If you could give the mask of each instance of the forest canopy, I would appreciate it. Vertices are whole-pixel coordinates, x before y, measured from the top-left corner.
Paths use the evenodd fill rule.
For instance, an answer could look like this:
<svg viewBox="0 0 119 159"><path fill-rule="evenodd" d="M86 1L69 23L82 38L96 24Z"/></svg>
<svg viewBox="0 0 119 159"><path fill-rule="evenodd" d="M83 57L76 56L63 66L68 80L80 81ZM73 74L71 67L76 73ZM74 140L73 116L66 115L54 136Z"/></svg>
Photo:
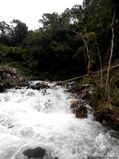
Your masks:
<svg viewBox="0 0 119 159"><path fill-rule="evenodd" d="M55 12L51 13L44 13L39 21L41 27L34 31L28 29L27 25L19 20L14 19L10 25L3 21L0 22L0 61L1 65L6 64L15 65L28 70L31 73L38 76L43 76L50 79L68 79L66 78L88 73L88 71L92 72L100 69L100 60L102 67L108 66L108 60L111 47L112 31L112 20L114 16L113 29L114 27L114 50L112 60L113 62L117 63L119 59L119 8L119 0L84 0L82 5L76 5L69 9L67 8L63 13L59 14Z"/></svg>

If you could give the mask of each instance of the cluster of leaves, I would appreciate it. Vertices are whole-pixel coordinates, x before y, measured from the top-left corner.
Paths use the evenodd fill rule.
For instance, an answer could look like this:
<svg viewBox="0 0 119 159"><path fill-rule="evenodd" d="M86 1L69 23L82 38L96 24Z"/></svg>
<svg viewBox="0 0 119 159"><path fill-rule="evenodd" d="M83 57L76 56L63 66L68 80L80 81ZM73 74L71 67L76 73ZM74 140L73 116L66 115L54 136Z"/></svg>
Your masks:
<svg viewBox="0 0 119 159"><path fill-rule="evenodd" d="M26 53L28 53L27 49L24 49L20 47L13 47L9 46L9 47L4 45L0 45L0 62L5 62L3 61L10 62L8 61L22 62L26 59L27 61L28 54Z"/></svg>
<svg viewBox="0 0 119 159"><path fill-rule="evenodd" d="M0 48L0 62L11 60L16 62L20 61L22 65L28 68L33 71L39 75L41 72L45 72L49 78L51 75L63 78L67 78L71 76L83 74L87 72L88 59L90 56L90 67L91 71L98 70L100 63L98 59L101 58L103 66L107 65L108 58L110 49L111 39L111 23L113 15L114 10L116 11L115 32L116 37L115 38L114 56L113 58L114 60L119 58L119 39L119 33L118 29L119 23L119 18L118 14L119 2L116 0L84 0L83 5L74 5L71 9L67 9L61 14L55 13L45 13L39 21L42 27L34 31L28 31L26 24L18 20L13 20L11 27L5 22L0 22L0 44L2 45ZM87 50L86 46L84 42L86 42L88 49L88 53L89 57L87 57ZM100 57L99 56L99 51L100 53Z"/></svg>

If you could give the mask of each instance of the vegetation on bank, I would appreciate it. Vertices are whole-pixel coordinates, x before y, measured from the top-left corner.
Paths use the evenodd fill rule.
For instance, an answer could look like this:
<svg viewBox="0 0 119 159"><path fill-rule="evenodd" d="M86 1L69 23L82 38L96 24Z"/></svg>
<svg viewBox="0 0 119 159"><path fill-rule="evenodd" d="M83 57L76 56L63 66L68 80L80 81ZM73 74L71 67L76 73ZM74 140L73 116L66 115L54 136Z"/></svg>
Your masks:
<svg viewBox="0 0 119 159"><path fill-rule="evenodd" d="M112 128L116 130L119 130L119 65L115 65L110 71L111 75L110 77L109 92L109 97L105 86L107 73L106 74L106 69L103 70L103 84L102 86L102 81L100 77L100 73L99 71L95 72L88 76L89 75L84 75L78 78L78 76L74 84L71 89L71 91L76 93L78 94L80 98L88 100L89 104L91 105L94 116L96 120L100 122L105 126L109 128ZM70 79L70 83L71 81L73 79Z"/></svg>
<svg viewBox="0 0 119 159"><path fill-rule="evenodd" d="M42 17L38 22L43 26L34 31L32 30L29 31L25 23L18 20L13 20L11 26L4 21L0 22L0 65L5 65L17 67L19 71L27 75L37 76L42 79L58 80L62 80L87 74L86 80L93 85L94 89L92 94L90 98L91 104L94 107L95 113L99 115L106 120L118 119L119 113L118 114L119 102L118 96L119 88L119 77L118 70L110 70L112 65L115 65L119 63L119 0L84 0L82 5L76 5L69 9L67 8L63 13L59 14L55 12L51 14L52 13L44 13ZM108 118L107 112L111 113L109 116L111 119ZM93 72L97 72L95 71L99 71L99 73L95 75ZM107 70L103 73L104 68ZM82 81L83 83L84 77Z"/></svg>

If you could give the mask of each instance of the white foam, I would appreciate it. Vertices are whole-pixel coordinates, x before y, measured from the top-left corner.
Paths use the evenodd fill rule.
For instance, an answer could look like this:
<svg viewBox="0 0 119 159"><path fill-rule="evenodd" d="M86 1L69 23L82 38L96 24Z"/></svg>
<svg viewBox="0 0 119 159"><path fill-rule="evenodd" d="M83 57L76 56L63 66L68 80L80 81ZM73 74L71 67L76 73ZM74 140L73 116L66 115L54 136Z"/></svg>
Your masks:
<svg viewBox="0 0 119 159"><path fill-rule="evenodd" d="M49 153L49 159L57 156L60 159L84 159L89 156L108 157L119 157L119 140L110 137L109 133L104 133L103 127L90 116L88 119L77 119L70 111L70 107L68 104L67 99L71 94L64 92L64 88L59 87L54 88L45 90L35 90L23 88L24 89L18 90L12 89L0 95L0 159L27 159L22 153L25 149L30 148L34 148L40 146L46 149L47 153Z"/></svg>

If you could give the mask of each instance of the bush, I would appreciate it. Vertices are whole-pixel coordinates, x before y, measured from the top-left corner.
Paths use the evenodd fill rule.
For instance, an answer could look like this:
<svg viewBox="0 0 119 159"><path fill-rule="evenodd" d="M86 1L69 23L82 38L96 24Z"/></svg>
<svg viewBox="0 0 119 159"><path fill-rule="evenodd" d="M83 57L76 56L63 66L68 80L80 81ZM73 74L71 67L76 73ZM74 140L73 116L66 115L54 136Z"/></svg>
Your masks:
<svg viewBox="0 0 119 159"><path fill-rule="evenodd" d="M28 59L28 53L27 49L25 49L18 47L10 47L1 45L0 48L0 61L3 62L11 62L9 61L16 62L22 62L26 60L27 57Z"/></svg>

